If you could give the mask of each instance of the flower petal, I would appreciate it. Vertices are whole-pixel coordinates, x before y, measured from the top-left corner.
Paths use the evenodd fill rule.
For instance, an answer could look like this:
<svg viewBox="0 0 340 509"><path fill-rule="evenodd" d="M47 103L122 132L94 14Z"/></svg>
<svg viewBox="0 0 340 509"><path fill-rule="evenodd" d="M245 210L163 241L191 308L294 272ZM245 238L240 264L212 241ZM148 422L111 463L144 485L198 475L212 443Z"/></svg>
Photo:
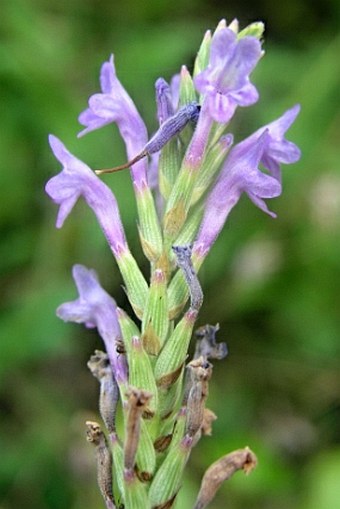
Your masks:
<svg viewBox="0 0 340 509"><path fill-rule="evenodd" d="M293 143L285 139L285 134L296 118L300 110L300 105L296 105L288 110L280 117L274 121L262 127L245 140L245 143L252 144L254 140L260 137L264 131L268 131L269 137L262 155L261 162L266 169L278 180L281 180L280 171L280 163L289 164L297 162L301 155L300 149Z"/></svg>
<svg viewBox="0 0 340 509"><path fill-rule="evenodd" d="M79 294L79 298L74 301L63 304L57 309L57 316L66 321L70 321L78 323L85 323L85 326L96 327L104 342L117 383L125 383L127 380L127 368L125 358L117 353L117 346L118 342L121 338L121 332L116 312L117 306L113 298L101 287L95 272L81 265L75 265L73 268L73 275Z"/></svg>
<svg viewBox="0 0 340 509"><path fill-rule="evenodd" d="M119 257L122 253L128 249L123 227L121 221L117 202L112 192L91 170L87 165L71 154L61 142L55 136L50 136L49 139L51 147L56 157L63 164L63 170L57 175L51 178L47 183L45 188L47 193L60 207L57 220L57 227L61 227L73 207L80 196L82 196L95 213L110 246L115 256Z"/></svg>
<svg viewBox="0 0 340 509"><path fill-rule="evenodd" d="M268 140L269 135L266 130L258 139L254 139L251 145L246 141L240 143L233 148L230 153L212 190L208 196L206 203L202 222L194 245L193 252L200 257L205 257L222 229L229 214L232 209L238 202L243 192L246 192L253 202L262 210L272 215L261 198L277 196L281 193L280 183L276 181L273 177L263 174L258 168L264 148Z"/></svg>
<svg viewBox="0 0 340 509"><path fill-rule="evenodd" d="M201 94L206 94L209 105L209 110L212 117L216 122L226 123L231 119L237 106L248 106L254 103L258 100L258 93L254 85L250 83L249 76L263 53L261 49L261 45L257 38L249 36L238 39L234 31L226 27L222 27L215 32L211 44L210 57L208 67L195 77L194 82L197 89Z"/></svg>
<svg viewBox="0 0 340 509"><path fill-rule="evenodd" d="M111 54L110 57L109 61L104 63L102 66L100 74L100 83L102 92L108 94L110 93L114 86L115 78L114 56L115 55Z"/></svg>
<svg viewBox="0 0 340 509"><path fill-rule="evenodd" d="M116 123L126 146L127 156L129 160L133 158L142 151L147 142L148 138L146 127L132 100L116 76L113 55L111 55L110 60L102 65L100 76L100 80L102 93L91 96L89 100L89 107L79 115L79 122L86 127L77 136L81 136L91 131L112 123ZM146 182L147 164L147 160L142 160L131 167L134 181L138 186L142 181Z"/></svg>

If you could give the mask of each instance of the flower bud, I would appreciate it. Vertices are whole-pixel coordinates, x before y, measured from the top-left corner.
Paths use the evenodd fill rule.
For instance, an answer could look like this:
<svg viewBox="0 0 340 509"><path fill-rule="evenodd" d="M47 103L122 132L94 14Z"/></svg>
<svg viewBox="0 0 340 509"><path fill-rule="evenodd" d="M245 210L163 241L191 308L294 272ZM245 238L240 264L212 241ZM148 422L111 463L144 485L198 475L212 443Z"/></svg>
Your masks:
<svg viewBox="0 0 340 509"><path fill-rule="evenodd" d="M233 136L230 134L222 136L212 147L208 152L205 158L204 163L197 177L191 200L191 205L195 204L209 188L222 164L233 142Z"/></svg>
<svg viewBox="0 0 340 509"><path fill-rule="evenodd" d="M159 160L158 168L159 180L159 187L162 197L167 200L169 196L179 171L180 167L180 160L178 148L178 139L171 139L167 145L165 145L161 152Z"/></svg>
<svg viewBox="0 0 340 509"><path fill-rule="evenodd" d="M144 348L149 355L158 355L159 352L166 338L169 325L168 313L167 294L166 277L164 271L156 269L153 275L150 288L148 300L146 304L142 322L142 339Z"/></svg>
<svg viewBox="0 0 340 509"><path fill-rule="evenodd" d="M156 377L158 387L164 387L169 386L176 381L179 376L187 354L187 351L191 337L193 328L197 315L197 311L189 309L177 325L165 344L157 360L155 368L155 379Z"/></svg>
<svg viewBox="0 0 340 509"><path fill-rule="evenodd" d="M137 336L132 336L131 346L127 353L129 372L129 384L141 390L148 391L152 397L149 402L145 405L144 412L145 417L150 418L154 415L157 408L158 401L157 392L157 388L150 360L143 347L141 339Z"/></svg>
<svg viewBox="0 0 340 509"><path fill-rule="evenodd" d="M122 499L124 499L124 481L123 474L124 456L123 449L116 433L110 433L109 436L110 443L113 462L114 477L116 482L119 493Z"/></svg>
<svg viewBox="0 0 340 509"><path fill-rule="evenodd" d="M156 467L156 454L153 442L147 425L147 421L143 419L141 421L140 434L138 446L136 456L136 464L135 468L138 476L141 481L145 482L149 481L152 477Z"/></svg>
<svg viewBox="0 0 340 509"><path fill-rule="evenodd" d="M180 75L180 79L179 100L180 105L184 105L192 103L196 103L197 99L197 94L193 82L192 78L186 66L184 64L181 69ZM198 118L200 109L200 106L198 106L197 117L193 116L191 120L183 130L180 135L180 137L183 147L187 147L188 146L197 123Z"/></svg>
<svg viewBox="0 0 340 509"><path fill-rule="evenodd" d="M247 36L252 36L258 38L256 39L261 39L263 35L265 28L265 26L263 22L254 22L249 25L241 31L239 32L238 37L241 38Z"/></svg>
<svg viewBox="0 0 340 509"><path fill-rule="evenodd" d="M171 507L173 501L176 497L181 485L183 475L183 471L191 451L191 441L184 439L177 446L172 448L157 472L151 484L149 492L149 499L152 508L164 507L166 503L169 503L168 507Z"/></svg>
<svg viewBox="0 0 340 509"><path fill-rule="evenodd" d="M145 484L140 481L134 471L124 471L124 507L131 509L137 509L148 508L150 507L146 490Z"/></svg>
<svg viewBox="0 0 340 509"><path fill-rule="evenodd" d="M185 305L187 301L189 294L188 288L185 279L184 275L182 271L178 270L172 279L170 284L168 288L169 316L170 321L177 318L180 313Z"/></svg>
<svg viewBox="0 0 340 509"><path fill-rule="evenodd" d="M195 89L192 78L186 66L184 64L181 69L180 78L180 82L179 99L180 105L184 105L197 100L196 92Z"/></svg>
<svg viewBox="0 0 340 509"><path fill-rule="evenodd" d="M208 64L209 60L210 49L211 41L211 32L209 29L205 34L200 47L197 54L194 65L194 70L193 75L194 77L206 68Z"/></svg>
<svg viewBox="0 0 340 509"><path fill-rule="evenodd" d="M203 210L201 206L196 206L198 207L194 207L187 219L182 229L176 239L174 243L175 245L179 245L192 244L195 238L200 224L202 220Z"/></svg>
<svg viewBox="0 0 340 509"><path fill-rule="evenodd" d="M148 260L152 262L156 261L160 256L162 252L162 237L154 201L150 190L148 186L143 186L135 187L136 198L139 220L139 234L143 251Z"/></svg>
<svg viewBox="0 0 340 509"><path fill-rule="evenodd" d="M173 206L168 206L168 209L164 217L164 232L166 244L167 246L172 244L177 237L181 230L186 220L187 216L187 204L188 200L179 189L181 188L181 185L177 185L178 179L176 181L176 191L178 188L178 194L175 196L173 192L170 196L174 197L173 198ZM188 179L188 175L182 175L180 180L183 185L183 189L187 188ZM191 196L191 190L189 189L187 193L189 199ZM187 182L183 182L184 177ZM170 197L168 203L170 203Z"/></svg>
<svg viewBox="0 0 340 509"><path fill-rule="evenodd" d="M181 365L180 368L171 374L167 377L163 377L160 382L158 392L158 412L161 419L162 420L168 419L173 414L174 410L176 410L182 394L183 370Z"/></svg>
<svg viewBox="0 0 340 509"><path fill-rule="evenodd" d="M185 430L187 415L187 411L186 407L182 406L178 412L176 418L174 427L173 432L172 440L171 441L170 448L174 448L179 446L178 445L183 438L184 438Z"/></svg>
<svg viewBox="0 0 340 509"><path fill-rule="evenodd" d="M140 336L140 332L137 326L131 318L121 308L117 308L117 314L118 320L123 338L124 346L126 353L130 352L131 348L132 341L132 337L136 336Z"/></svg>
<svg viewBox="0 0 340 509"><path fill-rule="evenodd" d="M142 319L144 308L148 293L148 286L135 260L130 252L125 252L117 261L118 265L126 287L126 292L131 305L137 317Z"/></svg>

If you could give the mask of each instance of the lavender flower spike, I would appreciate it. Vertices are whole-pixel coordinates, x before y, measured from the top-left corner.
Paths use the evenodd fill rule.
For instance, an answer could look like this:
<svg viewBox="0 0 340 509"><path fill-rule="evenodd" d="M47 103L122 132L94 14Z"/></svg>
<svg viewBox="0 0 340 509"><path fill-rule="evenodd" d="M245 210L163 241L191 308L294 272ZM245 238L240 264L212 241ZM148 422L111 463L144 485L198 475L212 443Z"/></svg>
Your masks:
<svg viewBox="0 0 340 509"><path fill-rule="evenodd" d="M60 205L56 226L60 229L79 197L82 196L95 213L114 255L119 258L123 253L129 251L120 217L117 202L112 192L91 170L87 165L72 155L56 137L49 135L49 142L55 157L63 164L63 169L60 173L49 180L46 185L46 191L53 201Z"/></svg>
<svg viewBox="0 0 340 509"><path fill-rule="evenodd" d="M272 176L262 173L258 168L262 156L270 137L267 130L258 139L253 140L251 145L245 140L233 148L206 202L204 215L193 249L193 255L199 258L204 258L217 238L230 212L239 200L242 193L246 192L255 205L273 217L275 217L274 213L268 210L263 198L271 198L279 196L281 192L281 184Z"/></svg>
<svg viewBox="0 0 340 509"><path fill-rule="evenodd" d="M250 83L249 76L263 53L261 49L261 45L257 38L250 36L246 36L239 39L233 30L225 27L219 29L215 32L211 42L210 57L208 66L194 78L194 83L197 89L201 94L205 94L205 99L208 103L208 107L210 115L216 122L225 123L229 122L233 115L237 106L248 106L255 103L258 99L258 93L254 85Z"/></svg>
<svg viewBox="0 0 340 509"><path fill-rule="evenodd" d="M121 332L116 313L116 302L100 285L96 272L81 265L75 265L73 268L73 277L79 293L79 298L73 301L62 304L57 310L57 316L65 321L70 321L78 323L84 323L86 327L91 328L97 327L98 331L104 342L113 372L115 379L119 385L127 383L127 368L125 356L117 354L117 344L121 337Z"/></svg>
<svg viewBox="0 0 340 509"><path fill-rule="evenodd" d="M77 136L81 136L89 132L102 127L111 123L116 123L126 146L127 156L128 160L132 159L137 153L141 152L148 140L146 127L132 100L118 79L116 73L114 62L114 57L112 54L110 59L102 65L100 76L100 81L102 93L92 95L89 100L89 107L79 115L79 122L86 127ZM147 165L147 161L140 161L133 166L132 171L134 182L140 184L142 180L147 181L146 175Z"/></svg>

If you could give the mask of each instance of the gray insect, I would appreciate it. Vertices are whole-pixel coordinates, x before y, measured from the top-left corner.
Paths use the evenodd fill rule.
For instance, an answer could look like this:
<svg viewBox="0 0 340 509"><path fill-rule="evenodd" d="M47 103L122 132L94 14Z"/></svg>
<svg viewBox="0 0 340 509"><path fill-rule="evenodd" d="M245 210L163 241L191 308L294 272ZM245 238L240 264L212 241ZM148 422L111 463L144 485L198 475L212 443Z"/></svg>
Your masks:
<svg viewBox="0 0 340 509"><path fill-rule="evenodd" d="M200 106L195 100L181 107L177 112L177 113L170 117L162 123L157 131L148 142L145 146L143 150L132 159L126 163L109 169L94 170L97 175L116 172L128 168L146 156L150 155L157 152L163 148L169 140L181 132L190 121L196 123L198 119L200 110Z"/></svg>

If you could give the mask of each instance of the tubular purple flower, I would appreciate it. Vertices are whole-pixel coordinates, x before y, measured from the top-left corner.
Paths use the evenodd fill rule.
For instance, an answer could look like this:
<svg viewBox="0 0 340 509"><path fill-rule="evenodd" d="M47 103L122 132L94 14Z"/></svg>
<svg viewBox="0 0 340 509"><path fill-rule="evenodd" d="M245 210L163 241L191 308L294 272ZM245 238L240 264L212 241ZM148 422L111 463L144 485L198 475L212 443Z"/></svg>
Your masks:
<svg viewBox="0 0 340 509"><path fill-rule="evenodd" d="M63 166L63 170L57 175L51 178L47 183L45 189L54 202L60 205L56 223L57 228L61 228L65 220L81 195L94 212L106 237L112 251L116 258L119 258L123 253L128 251L128 248L123 227L121 221L117 202L112 192L92 171L88 166L70 153L61 142L59 139L52 135L49 135L49 142L54 155Z"/></svg>
<svg viewBox="0 0 340 509"><path fill-rule="evenodd" d="M299 160L301 153L297 146L284 138L285 133L293 123L300 110L300 105L295 105L276 120L262 127L232 149L207 200L204 215L197 238L194 245L193 252L198 257L205 257L221 230L231 210L239 200L242 192L246 192L256 206L271 216L276 217L274 213L269 211L263 199L276 197L281 194L281 175L280 164L290 164ZM257 167L260 163L269 171L270 175L262 173Z"/></svg>
<svg viewBox="0 0 340 509"><path fill-rule="evenodd" d="M242 193L246 192L255 205L265 212L275 218L275 213L268 210L263 198L271 198L281 195L281 183L272 176L262 173L258 168L261 158L269 139L267 129L258 139L254 139L250 145L247 140L240 143L233 148L206 202L204 215L193 249L193 254L199 258L204 258L217 238L230 212L239 200Z"/></svg>
<svg viewBox="0 0 340 509"><path fill-rule="evenodd" d="M104 342L113 372L115 378L118 384L125 384L127 381L127 368L125 356L117 354L117 345L122 336L116 313L117 306L115 301L100 285L96 272L81 265L74 265L72 273L79 294L79 298L71 302L65 303L58 307L57 312L57 316L63 320L79 323L84 323L86 327L91 328L96 327Z"/></svg>
<svg viewBox="0 0 340 509"><path fill-rule="evenodd" d="M255 103L258 99L258 93L254 85L250 83L249 76L263 53L260 42L254 37L248 36L238 39L234 31L228 28L220 28L214 33L211 44L209 63L206 69L205 69L194 78L194 83L197 89L201 94L205 94L205 99L208 103L210 116L217 122L226 123L231 119L237 106L248 106Z"/></svg>
<svg viewBox="0 0 340 509"><path fill-rule="evenodd" d="M112 54L110 59L102 65L100 76L100 81L102 93L92 95L89 100L89 107L79 115L79 122L86 127L77 136L81 136L93 130L100 128L113 122L117 124L121 135L125 143L128 160L132 159L135 155L142 151L148 140L147 129L132 100L118 79L116 73L114 62L114 57ZM134 182L138 185L142 180L146 181L147 165L147 160L143 160L134 164L131 169Z"/></svg>

